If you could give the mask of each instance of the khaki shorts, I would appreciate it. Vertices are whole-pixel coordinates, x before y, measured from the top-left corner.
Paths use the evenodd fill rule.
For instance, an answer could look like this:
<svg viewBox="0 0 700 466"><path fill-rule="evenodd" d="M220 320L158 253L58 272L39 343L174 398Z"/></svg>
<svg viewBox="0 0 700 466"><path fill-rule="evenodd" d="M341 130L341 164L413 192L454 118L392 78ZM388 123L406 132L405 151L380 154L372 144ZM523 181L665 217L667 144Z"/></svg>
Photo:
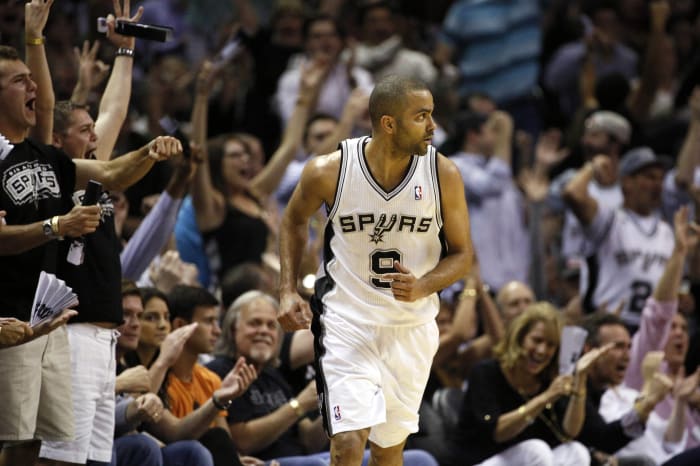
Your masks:
<svg viewBox="0 0 700 466"><path fill-rule="evenodd" d="M70 440L74 435L74 426L71 385L71 370L70 351L65 327L61 327L48 335L22 345L0 350L0 393L3 399L3 405L0 411L0 441L23 441L35 439L48 440Z"/></svg>
<svg viewBox="0 0 700 466"><path fill-rule="evenodd" d="M112 449L115 430L115 394L116 360L115 348L118 335L116 330L102 328L88 323L67 324L68 336L72 358L72 406L75 422L75 439L68 441L43 441L39 457L71 463L85 464L87 460L109 463L112 457Z"/></svg>

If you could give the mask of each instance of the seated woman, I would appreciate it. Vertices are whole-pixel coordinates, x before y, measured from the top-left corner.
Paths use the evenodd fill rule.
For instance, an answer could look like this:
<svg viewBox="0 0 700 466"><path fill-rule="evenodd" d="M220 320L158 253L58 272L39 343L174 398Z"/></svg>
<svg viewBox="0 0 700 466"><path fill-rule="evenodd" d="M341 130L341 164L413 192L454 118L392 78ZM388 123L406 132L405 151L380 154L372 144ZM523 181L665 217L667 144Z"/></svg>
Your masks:
<svg viewBox="0 0 700 466"><path fill-rule="evenodd" d="M141 288L140 290L144 307L144 311L140 318L141 332L136 351L128 353L125 357L128 366L131 367L142 365L149 369L160 353L160 347L171 330L169 308L166 294L155 288Z"/></svg>
<svg viewBox="0 0 700 466"><path fill-rule="evenodd" d="M561 328L558 312L548 303L541 302L529 306L507 329L504 337L494 349L496 359L481 362L471 370L467 390L460 413L457 434L454 439L454 452L460 464L478 464L482 466L507 465L589 465L590 457L586 447L572 440L579 434L585 418L586 374L592 362L610 348L582 357L577 363L575 375L558 375L558 358Z"/></svg>

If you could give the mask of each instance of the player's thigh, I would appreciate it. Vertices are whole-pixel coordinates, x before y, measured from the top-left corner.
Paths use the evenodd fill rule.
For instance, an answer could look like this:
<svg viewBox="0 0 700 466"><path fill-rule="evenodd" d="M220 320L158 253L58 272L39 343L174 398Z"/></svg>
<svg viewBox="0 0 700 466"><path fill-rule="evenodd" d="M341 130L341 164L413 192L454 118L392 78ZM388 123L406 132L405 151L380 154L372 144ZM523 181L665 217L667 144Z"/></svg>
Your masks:
<svg viewBox="0 0 700 466"><path fill-rule="evenodd" d="M382 390L381 365L374 340L376 329L371 326L363 326L324 318L323 338L316 344L321 350L317 356L318 369L317 376L317 388L320 398L324 424L330 436L343 432L353 431L367 428L385 421L386 407Z"/></svg>

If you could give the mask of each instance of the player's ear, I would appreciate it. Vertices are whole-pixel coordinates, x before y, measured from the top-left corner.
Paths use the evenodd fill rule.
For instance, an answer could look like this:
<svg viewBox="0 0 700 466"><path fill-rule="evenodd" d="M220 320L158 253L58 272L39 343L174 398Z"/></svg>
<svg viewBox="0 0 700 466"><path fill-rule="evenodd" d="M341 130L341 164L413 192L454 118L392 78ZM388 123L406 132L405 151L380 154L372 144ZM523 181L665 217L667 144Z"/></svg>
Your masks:
<svg viewBox="0 0 700 466"><path fill-rule="evenodd" d="M395 127L396 123L394 118L388 115L383 115L380 120L380 123L382 128L385 132L389 134L393 134L395 130Z"/></svg>

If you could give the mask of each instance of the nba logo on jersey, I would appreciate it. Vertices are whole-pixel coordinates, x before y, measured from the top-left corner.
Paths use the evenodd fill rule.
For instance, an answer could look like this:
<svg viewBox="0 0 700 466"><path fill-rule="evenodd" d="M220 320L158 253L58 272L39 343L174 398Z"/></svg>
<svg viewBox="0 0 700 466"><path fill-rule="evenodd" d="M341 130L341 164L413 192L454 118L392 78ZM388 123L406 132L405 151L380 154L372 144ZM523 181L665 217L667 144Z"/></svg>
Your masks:
<svg viewBox="0 0 700 466"><path fill-rule="evenodd" d="M341 412L340 407L339 405L335 405L333 408L335 421L336 420L339 421L341 420Z"/></svg>
<svg viewBox="0 0 700 466"><path fill-rule="evenodd" d="M414 186L414 194L415 200L421 200L422 198L422 186L418 185L416 186Z"/></svg>

